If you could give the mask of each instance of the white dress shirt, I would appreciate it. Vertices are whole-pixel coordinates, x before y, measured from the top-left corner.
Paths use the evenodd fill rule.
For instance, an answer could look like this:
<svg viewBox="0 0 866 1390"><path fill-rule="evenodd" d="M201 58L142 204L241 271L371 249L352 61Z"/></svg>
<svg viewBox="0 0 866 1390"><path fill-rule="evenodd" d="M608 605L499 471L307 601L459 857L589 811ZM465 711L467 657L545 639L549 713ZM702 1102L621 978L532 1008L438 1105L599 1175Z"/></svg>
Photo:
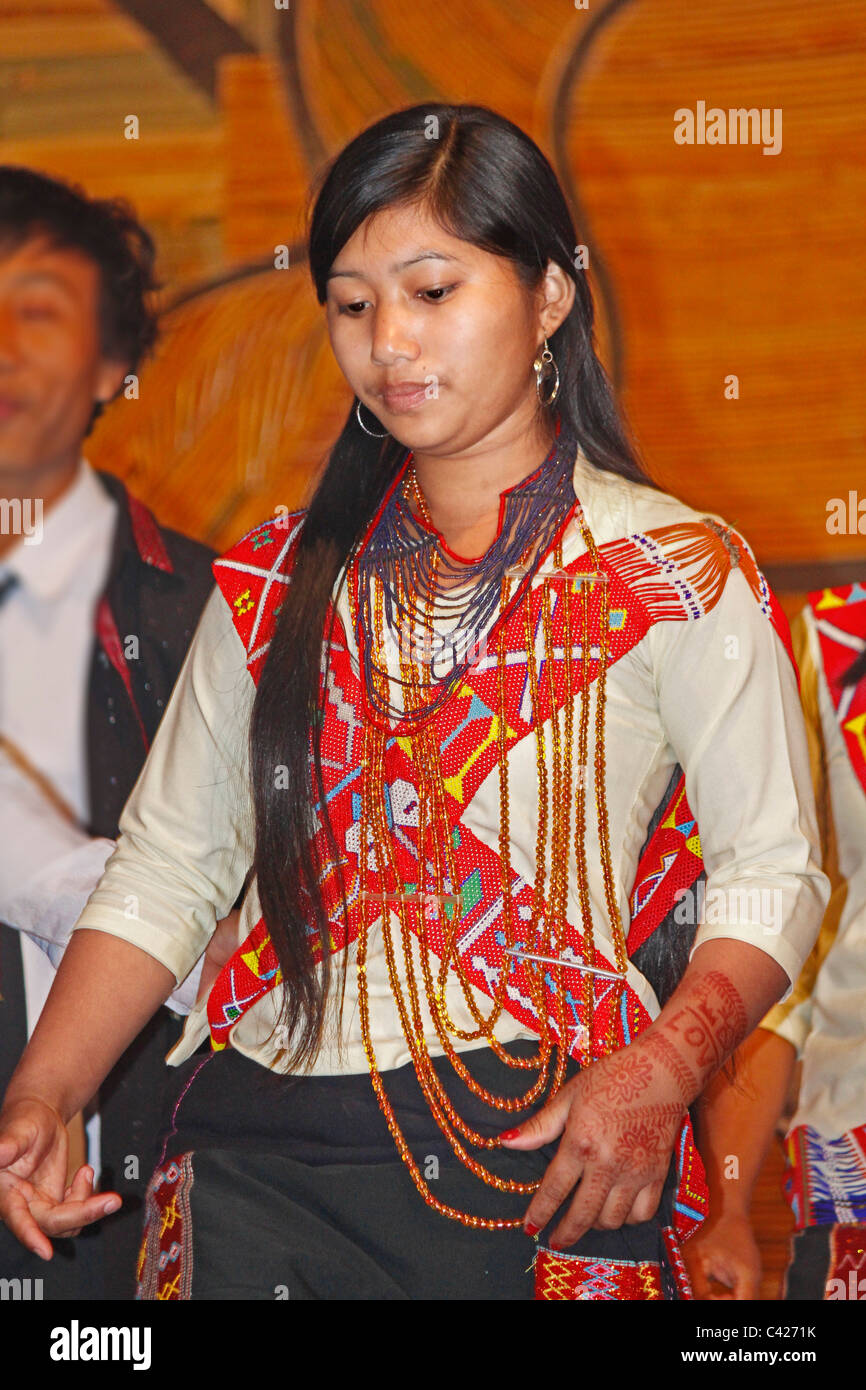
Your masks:
<svg viewBox="0 0 866 1390"><path fill-rule="evenodd" d="M0 920L16 925L7 909L11 897L46 866L83 849L93 874L103 866L112 841L93 841L79 827L89 819L86 749L86 702L96 603L107 581L117 506L101 485L90 465L82 458L71 485L44 513L41 543L30 545L21 537L0 560L0 577L12 571L20 582L0 607L0 730L50 782L80 822L70 824L5 757L0 768ZM55 973L49 959L26 935L21 938L29 1033L33 1029Z"/></svg>
<svg viewBox="0 0 866 1390"><path fill-rule="evenodd" d="M830 888L820 866L815 808L795 672L779 638L736 567L714 609L694 621L660 621L607 672L607 799L615 890L624 925L629 923L629 895L647 826L677 763L685 769L688 800L699 821L704 862L717 907L698 928L695 946L722 937L747 942L770 954L794 981L815 938ZM239 893L252 861L254 844L247 739L254 686L227 602L216 588L207 603L143 771L121 817L119 842L76 925L123 937L148 952L182 979ZM676 498L597 470L579 456L573 482L597 544L667 524L700 516ZM532 881L536 845L537 787L534 733L509 751L512 865ZM388 979L379 925L372 929L367 968L373 1041L380 1069L399 1067L410 1059ZM328 1074L368 1070L359 1025L354 947L351 947L341 1035L333 1008L313 1073ZM280 1005L277 989L242 1016L231 1032L232 1046L258 1061L281 1071L285 1055L274 1027ZM498 851L499 786L495 767L464 810L467 829ZM605 897L594 812L587 815L588 886L600 949L605 950ZM169 1061L177 1065L208 1035L205 1008L195 1008ZM779 909L772 919L743 911L744 889L770 892ZM254 880L245 892L239 932L242 940L261 916ZM458 1026L468 1026L468 1011L453 976L445 992L450 1015ZM659 1004L646 978L631 964L628 979L653 1017ZM563 559L566 565L586 550L579 528L573 524L564 538ZM338 606L357 671L357 654L344 587ZM495 1030L502 1042L526 1034L518 1022L505 1014ZM575 867L570 865L568 916L580 923ZM442 1051L428 1017L425 1043L433 1056ZM594 808L593 772L589 771L586 806ZM137 919L123 909L131 894L139 906ZM593 681L590 720L594 722L598 683ZM718 902L730 901L730 912L719 912Z"/></svg>
<svg viewBox="0 0 866 1390"><path fill-rule="evenodd" d="M28 1034L32 1033L74 925L116 845L111 838L89 836L83 827L90 819L87 759L87 705L97 605L108 579L118 508L90 465L82 457L70 486L44 513L40 543L28 545L23 536L0 558L0 580L13 573L19 581L0 605L0 731L53 788L69 811L69 818L0 747L0 921L20 931ZM187 981L181 998L172 995L171 1006L187 1013L196 993L200 965ZM93 1142L98 1125L90 1123L89 1132Z"/></svg>
<svg viewBox="0 0 866 1390"><path fill-rule="evenodd" d="M44 513L40 543L28 544L23 536L0 558L0 577L14 572L19 582L0 607L0 731L50 783L78 821L67 819L5 755L0 762L0 920L17 927L14 897L38 882L41 872L61 862L85 877L85 883L99 873L114 842L91 839L81 827L89 819L86 736L87 697L96 604L108 578L117 507L83 458L70 486ZM22 933L21 943L28 1035L32 1033L56 973L46 952L47 944ZM98 1117L88 1123L88 1158L98 1172Z"/></svg>

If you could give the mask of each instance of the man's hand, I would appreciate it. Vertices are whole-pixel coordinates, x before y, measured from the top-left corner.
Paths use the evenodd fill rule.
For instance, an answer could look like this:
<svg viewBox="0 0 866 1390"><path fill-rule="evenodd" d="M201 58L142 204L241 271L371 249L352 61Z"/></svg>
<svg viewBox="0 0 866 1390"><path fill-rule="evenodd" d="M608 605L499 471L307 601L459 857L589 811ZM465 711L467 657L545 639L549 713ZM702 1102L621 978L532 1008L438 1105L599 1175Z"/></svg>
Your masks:
<svg viewBox="0 0 866 1390"><path fill-rule="evenodd" d="M0 1219L23 1245L45 1260L50 1259L53 1252L49 1237L76 1236L82 1227L119 1209L122 1201L116 1193L93 1194L93 1170L84 1164L70 1182L66 1183L68 1140L66 1127L59 1112L45 1102L35 1098L23 1098L5 1108L0 1115Z"/></svg>
<svg viewBox="0 0 866 1390"><path fill-rule="evenodd" d="M759 1298L762 1272L760 1253L749 1218L744 1214L729 1213L707 1223L707 1230L702 1229L683 1244L683 1253L696 1299L713 1301L730 1300L754 1300ZM723 1290L713 1289L713 1282L724 1286Z"/></svg>
<svg viewBox="0 0 866 1390"><path fill-rule="evenodd" d="M675 1078L640 1038L620 1052L608 1056L568 1082L548 1104L521 1127L518 1135L502 1141L515 1149L536 1149L563 1134L556 1157L552 1160L526 1214L525 1229L531 1236L546 1225L579 1182L577 1193L549 1240L550 1247L563 1248L575 1243L591 1228L612 1229L649 1220L658 1208L673 1149L686 1107Z"/></svg>

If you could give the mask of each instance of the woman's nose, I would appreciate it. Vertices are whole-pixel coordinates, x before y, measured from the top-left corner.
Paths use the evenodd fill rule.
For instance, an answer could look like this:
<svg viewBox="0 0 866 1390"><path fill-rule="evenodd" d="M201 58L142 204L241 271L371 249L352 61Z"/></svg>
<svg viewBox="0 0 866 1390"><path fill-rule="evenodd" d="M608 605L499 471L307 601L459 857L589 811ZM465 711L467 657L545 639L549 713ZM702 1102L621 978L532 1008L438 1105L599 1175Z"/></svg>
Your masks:
<svg viewBox="0 0 866 1390"><path fill-rule="evenodd" d="M415 360L420 354L420 346L414 334L407 308L403 306L390 306L381 306L374 311L371 346L371 356L376 365L389 366L397 359Z"/></svg>

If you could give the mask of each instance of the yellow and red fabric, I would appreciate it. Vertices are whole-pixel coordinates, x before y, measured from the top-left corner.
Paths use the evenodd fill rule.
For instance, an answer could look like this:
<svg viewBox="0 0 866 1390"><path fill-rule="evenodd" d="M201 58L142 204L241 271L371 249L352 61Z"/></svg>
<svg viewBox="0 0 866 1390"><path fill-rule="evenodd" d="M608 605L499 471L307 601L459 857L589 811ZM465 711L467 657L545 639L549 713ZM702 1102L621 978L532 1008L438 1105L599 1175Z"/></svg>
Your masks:
<svg viewBox="0 0 866 1390"><path fill-rule="evenodd" d="M737 534L709 521L667 527L597 547L608 590L609 667L639 642L655 620L696 620L716 602L731 566L739 566L792 658L787 622L745 542ZM459 877L462 967L469 982L489 995L503 964L502 889L499 856L469 830L461 816L499 756L496 663L477 662L434 716L446 791L448 821ZM327 690L323 685L322 760L329 814L344 860L323 880L322 889L330 924L329 951L342 950L357 934L362 873L367 892L394 893L399 885L381 882L358 844L363 759L358 756L361 722L369 716L338 612L329 614L334 620ZM287 587L305 513L298 512L258 526L214 563L214 572L248 656L247 666L257 683ZM632 899L629 951L646 939L701 870L699 829L686 799L683 778L639 864ZM207 1008L213 1048L224 1048L238 1018L281 982L279 962L262 918L214 982ZM410 803L417 794L409 729L397 724L385 750L389 815L403 891L419 885L418 850ZM529 588L503 619L507 654L506 741L508 749L534 731L522 712L526 669L526 605L531 625L540 622L541 590ZM677 1146L678 1185L674 1210L675 1236L683 1239L701 1223L706 1209L706 1186L687 1116ZM593 1035L603 1040L610 1030L617 1047L625 1046L652 1021L638 995L629 987L597 991ZM586 552L564 567L574 583L590 584L590 680L598 676L601 597L591 556ZM532 1032L539 1029L522 961L512 959L507 1010ZM554 649L562 653L553 673L554 706L561 709L565 694L562 604L553 607ZM597 946L588 953L576 925L566 924L566 947L576 959L608 971L615 968ZM577 1055L587 1034L578 999L565 994L574 1027L566 1046ZM533 903L533 885L513 872L511 891L516 917ZM443 947L442 928L435 919L426 921L427 942L437 954ZM673 585L667 575L686 557L700 580L688 582L683 569ZM540 683L542 720L552 714L546 681ZM573 659L572 691L580 689L583 659ZM338 871L342 872L349 914L343 919ZM323 944L311 933L310 950L319 959ZM552 1024L558 1009L551 1004L549 1018ZM549 974L548 992L558 988ZM316 835L325 838L320 817Z"/></svg>

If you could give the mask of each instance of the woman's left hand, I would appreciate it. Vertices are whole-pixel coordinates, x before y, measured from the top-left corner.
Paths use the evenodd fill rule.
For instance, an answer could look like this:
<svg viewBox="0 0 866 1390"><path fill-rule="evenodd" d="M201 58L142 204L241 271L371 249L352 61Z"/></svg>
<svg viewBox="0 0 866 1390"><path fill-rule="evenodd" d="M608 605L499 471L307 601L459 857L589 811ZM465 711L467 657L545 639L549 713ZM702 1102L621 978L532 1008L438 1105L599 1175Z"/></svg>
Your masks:
<svg viewBox="0 0 866 1390"><path fill-rule="evenodd" d="M551 1162L525 1216L525 1231L532 1236L545 1227L577 1184L573 1201L547 1243L557 1249L573 1245L591 1228L612 1229L649 1220L657 1210L685 1109L682 1091L670 1070L640 1038L625 1048L602 1059L564 1085L554 1099L501 1142L510 1149L536 1149L563 1135L556 1156Z"/></svg>
<svg viewBox="0 0 866 1390"><path fill-rule="evenodd" d="M214 983L223 967L236 951L239 945L238 930L241 908L231 910L218 924L205 953L196 1002L197 1005L207 998Z"/></svg>

